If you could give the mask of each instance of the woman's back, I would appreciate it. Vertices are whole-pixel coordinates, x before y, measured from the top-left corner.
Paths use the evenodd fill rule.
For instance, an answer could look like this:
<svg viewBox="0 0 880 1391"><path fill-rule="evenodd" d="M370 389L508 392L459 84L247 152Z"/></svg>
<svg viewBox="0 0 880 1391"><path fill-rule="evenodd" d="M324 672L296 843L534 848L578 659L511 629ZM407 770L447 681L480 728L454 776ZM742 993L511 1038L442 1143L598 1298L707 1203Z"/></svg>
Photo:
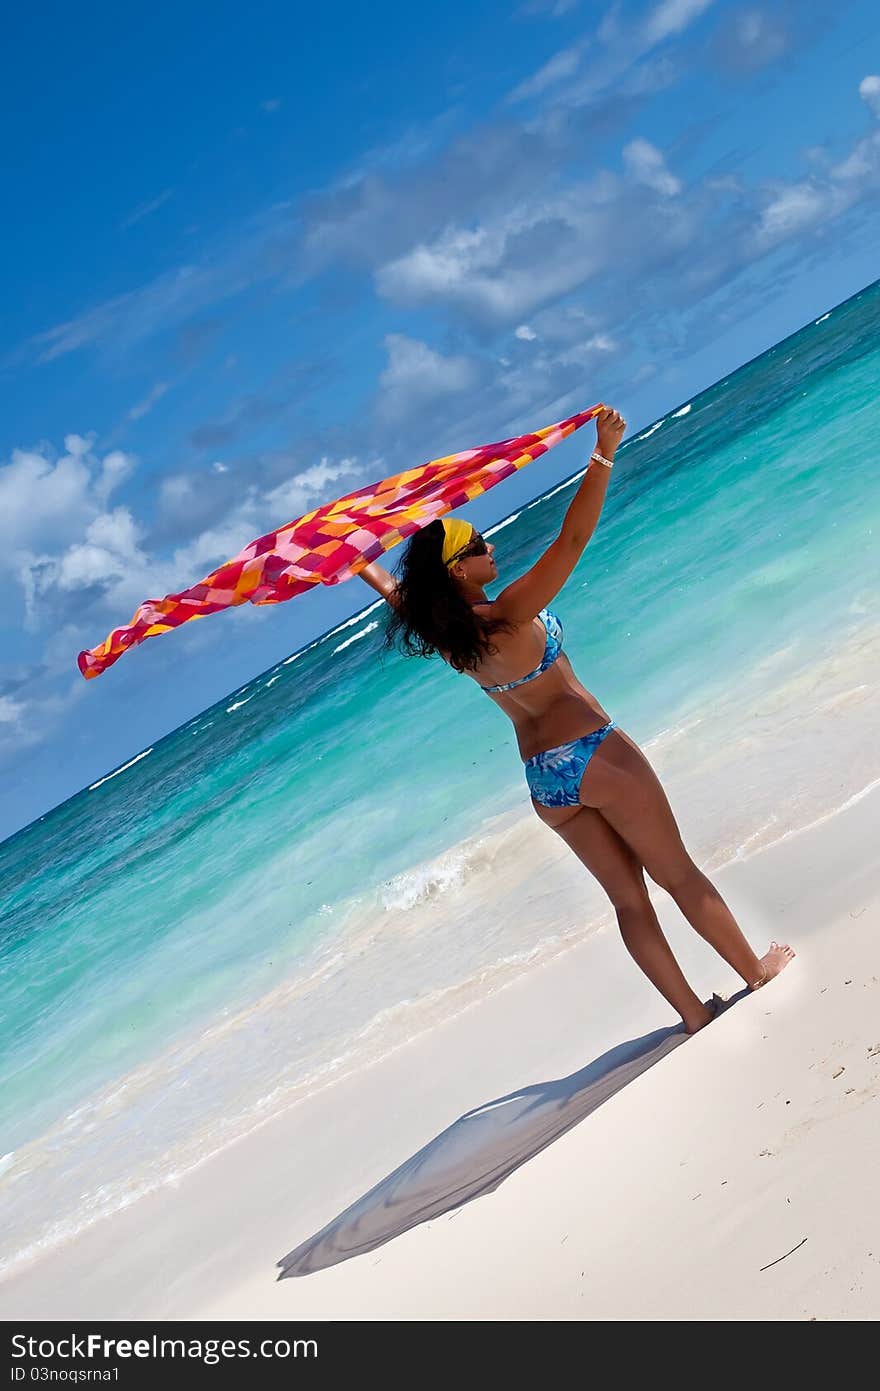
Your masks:
<svg viewBox="0 0 880 1391"><path fill-rule="evenodd" d="M549 669L562 652L563 634L561 622L551 610L544 608L533 620L509 625L509 630L494 633L490 649L479 664L478 678L481 689L491 694L497 694L532 681ZM478 617L484 612L488 618L492 618L492 601L481 601L470 605ZM529 667L523 674L512 676L511 672L521 668L527 662Z"/></svg>
<svg viewBox="0 0 880 1391"><path fill-rule="evenodd" d="M606 722L610 718L595 698L580 682L561 646L562 630L556 615L545 609L549 622L540 617L510 625L510 631L495 633L492 639L493 653L487 655L469 675L510 718L516 730L520 754L525 759L549 745L546 740L557 741L577 737ZM492 601L473 606L475 612L486 617L492 617Z"/></svg>

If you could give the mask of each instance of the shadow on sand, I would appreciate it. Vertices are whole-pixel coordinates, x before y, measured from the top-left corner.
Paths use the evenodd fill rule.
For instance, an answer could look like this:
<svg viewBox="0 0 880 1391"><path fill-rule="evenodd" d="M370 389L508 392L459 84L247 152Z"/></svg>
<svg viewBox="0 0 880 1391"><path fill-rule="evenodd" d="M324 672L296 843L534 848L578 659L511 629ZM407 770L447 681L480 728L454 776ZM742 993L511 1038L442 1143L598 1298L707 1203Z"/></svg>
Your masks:
<svg viewBox="0 0 880 1391"><path fill-rule="evenodd" d="M495 1189L513 1172L689 1038L680 1026L658 1030L618 1045L566 1078L539 1083L485 1104L465 1114L334 1219L280 1260L280 1279L310 1274L379 1247L411 1228L453 1210ZM735 1000L714 1002L716 1011L734 1004Z"/></svg>

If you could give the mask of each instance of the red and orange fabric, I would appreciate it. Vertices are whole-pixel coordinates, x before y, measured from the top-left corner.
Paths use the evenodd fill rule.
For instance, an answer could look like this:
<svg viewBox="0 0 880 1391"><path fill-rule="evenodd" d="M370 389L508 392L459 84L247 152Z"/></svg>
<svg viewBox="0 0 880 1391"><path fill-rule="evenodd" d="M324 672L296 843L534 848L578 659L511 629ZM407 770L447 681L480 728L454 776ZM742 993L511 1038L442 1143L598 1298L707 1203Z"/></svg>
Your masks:
<svg viewBox="0 0 880 1391"><path fill-rule="evenodd" d="M550 449L597 415L602 408L600 403L565 420L519 437L450 455L349 493L254 541L203 580L178 594L143 601L128 624L112 631L101 645L78 654L78 667L86 680L99 676L126 651L144 641L193 620L247 602L259 605L281 603L320 584L334 584L349 578L405 538L437 518L479 496Z"/></svg>

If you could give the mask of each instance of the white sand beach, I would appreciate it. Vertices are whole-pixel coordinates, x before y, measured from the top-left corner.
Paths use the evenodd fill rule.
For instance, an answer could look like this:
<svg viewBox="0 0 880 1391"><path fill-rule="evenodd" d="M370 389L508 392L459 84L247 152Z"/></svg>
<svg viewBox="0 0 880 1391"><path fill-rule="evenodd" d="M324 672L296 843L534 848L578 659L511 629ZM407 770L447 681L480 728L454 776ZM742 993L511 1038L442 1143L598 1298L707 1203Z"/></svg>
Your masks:
<svg viewBox="0 0 880 1391"><path fill-rule="evenodd" d="M880 908L875 863L880 787L814 825L715 872L715 880L760 950L771 937L790 940L799 953L792 967L763 991L735 1002L703 1033L682 1043L486 1194L369 1252L308 1276L276 1282L275 1263L467 1113L523 1090L569 1078L606 1051L671 1023L666 1007L636 972L611 925L365 1070L306 1099L182 1177L13 1273L0 1287L3 1317L423 1319L869 1319L880 1311L880 1217L874 1192L880 1157L880 976L876 948ZM737 994L738 982L684 924L667 894L653 892L661 919L698 989Z"/></svg>

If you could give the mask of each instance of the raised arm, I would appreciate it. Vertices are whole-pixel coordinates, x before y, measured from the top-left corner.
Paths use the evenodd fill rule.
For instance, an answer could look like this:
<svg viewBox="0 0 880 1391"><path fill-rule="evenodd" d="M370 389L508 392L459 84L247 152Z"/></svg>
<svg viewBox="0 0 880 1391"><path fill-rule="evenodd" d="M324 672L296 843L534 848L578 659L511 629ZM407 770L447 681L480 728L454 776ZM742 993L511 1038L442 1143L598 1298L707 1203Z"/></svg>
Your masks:
<svg viewBox="0 0 880 1391"><path fill-rule="evenodd" d="M393 607L397 606L396 582L393 576L377 562L372 562L358 572L361 578Z"/></svg>
<svg viewBox="0 0 880 1391"><path fill-rule="evenodd" d="M559 534L530 570L506 587L493 602L493 614L514 622L526 621L536 616L558 593L573 571L597 525L604 501L610 470L601 463L591 463L568 508ZM626 428L626 422L617 411L606 407L597 418L597 452L611 462Z"/></svg>

